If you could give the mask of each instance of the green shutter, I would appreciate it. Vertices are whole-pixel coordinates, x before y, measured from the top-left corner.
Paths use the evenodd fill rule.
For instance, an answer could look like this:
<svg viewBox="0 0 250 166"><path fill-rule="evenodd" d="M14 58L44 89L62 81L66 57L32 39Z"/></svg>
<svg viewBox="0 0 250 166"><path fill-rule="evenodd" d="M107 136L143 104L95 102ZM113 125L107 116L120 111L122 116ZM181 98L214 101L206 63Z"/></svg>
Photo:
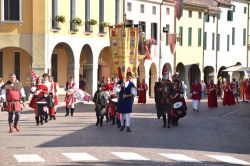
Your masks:
<svg viewBox="0 0 250 166"><path fill-rule="evenodd" d="M208 49L207 48L207 32L204 32L203 43L204 50Z"/></svg>
<svg viewBox="0 0 250 166"><path fill-rule="evenodd" d="M190 26L188 29L188 46L191 46L192 44L192 28Z"/></svg>
<svg viewBox="0 0 250 166"><path fill-rule="evenodd" d="M227 17L227 21L233 21L233 11L232 10L228 10Z"/></svg>
<svg viewBox="0 0 250 166"><path fill-rule="evenodd" d="M179 33L180 37L181 37L179 42L179 46L182 46L183 44L183 27L181 25L179 28Z"/></svg>
<svg viewBox="0 0 250 166"><path fill-rule="evenodd" d="M214 50L215 44L215 33L212 33L212 50Z"/></svg>
<svg viewBox="0 0 250 166"><path fill-rule="evenodd" d="M205 15L204 19L205 17L205 22L209 22L210 18L210 16L209 15Z"/></svg>
<svg viewBox="0 0 250 166"><path fill-rule="evenodd" d="M200 28L198 28L198 46L201 47L201 35L202 29Z"/></svg>
<svg viewBox="0 0 250 166"><path fill-rule="evenodd" d="M232 28L232 45L235 45L235 28Z"/></svg>

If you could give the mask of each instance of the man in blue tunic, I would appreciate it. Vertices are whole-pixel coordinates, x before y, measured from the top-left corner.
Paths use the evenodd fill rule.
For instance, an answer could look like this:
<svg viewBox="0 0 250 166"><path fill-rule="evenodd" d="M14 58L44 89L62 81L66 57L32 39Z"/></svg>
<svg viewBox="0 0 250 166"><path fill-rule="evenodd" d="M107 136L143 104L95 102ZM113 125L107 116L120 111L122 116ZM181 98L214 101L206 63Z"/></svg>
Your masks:
<svg viewBox="0 0 250 166"><path fill-rule="evenodd" d="M130 132L131 132L130 125L130 113L132 112L132 108L134 100L134 96L136 96L137 91L134 84L131 80L132 80L132 74L131 72L127 72L126 76L126 80L120 80L117 82L117 86L119 87L120 85L120 88L116 88L117 89L121 89L117 91L119 91L119 94L117 106L117 112L121 113L120 114L120 116L121 126L120 131L123 131L125 127L124 121L125 119L127 130L125 131Z"/></svg>

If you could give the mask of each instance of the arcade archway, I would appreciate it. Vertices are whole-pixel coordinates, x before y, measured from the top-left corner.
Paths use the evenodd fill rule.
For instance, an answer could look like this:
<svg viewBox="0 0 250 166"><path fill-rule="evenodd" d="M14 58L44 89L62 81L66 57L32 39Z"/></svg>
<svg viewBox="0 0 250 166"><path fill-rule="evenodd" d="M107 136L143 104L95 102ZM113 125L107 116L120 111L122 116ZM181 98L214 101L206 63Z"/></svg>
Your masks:
<svg viewBox="0 0 250 166"><path fill-rule="evenodd" d="M180 73L179 74L179 79L183 81L185 80L185 68L184 64L180 62L180 64L179 62L176 68L176 72Z"/></svg>
<svg viewBox="0 0 250 166"><path fill-rule="evenodd" d="M84 45L81 51L80 60L80 72L79 70L80 77L80 81L83 80L81 81L85 82L86 90L89 94L90 93L92 92L93 80L93 55L91 47L87 44L85 45Z"/></svg>
<svg viewBox="0 0 250 166"><path fill-rule="evenodd" d="M209 83L211 79L212 80L214 81L214 68L211 66L206 66L204 69L204 81L205 83Z"/></svg>
<svg viewBox="0 0 250 166"><path fill-rule="evenodd" d="M192 65L191 65L188 72L189 78L189 83L190 85L196 80L194 79L199 79L199 81L201 77L201 73L199 68L198 65L194 64Z"/></svg>
<svg viewBox="0 0 250 166"><path fill-rule="evenodd" d="M67 82L67 81L70 76L74 76L74 72L75 64L74 56L73 52L71 48L67 43L61 42L62 43L58 43L54 48L51 57L51 74L54 78L54 80L58 82L59 86L64 86L65 82Z"/></svg>
<svg viewBox="0 0 250 166"><path fill-rule="evenodd" d="M106 78L105 79L108 77L112 78L113 74L112 72L113 66L113 60L111 51L110 47L106 47L102 49L99 55L98 64L98 78L99 82L102 78Z"/></svg>
<svg viewBox="0 0 250 166"><path fill-rule="evenodd" d="M149 89L149 95L150 97L154 97L154 87L155 83L157 80L157 69L155 63L152 63L150 67L149 74L149 87L148 85Z"/></svg>

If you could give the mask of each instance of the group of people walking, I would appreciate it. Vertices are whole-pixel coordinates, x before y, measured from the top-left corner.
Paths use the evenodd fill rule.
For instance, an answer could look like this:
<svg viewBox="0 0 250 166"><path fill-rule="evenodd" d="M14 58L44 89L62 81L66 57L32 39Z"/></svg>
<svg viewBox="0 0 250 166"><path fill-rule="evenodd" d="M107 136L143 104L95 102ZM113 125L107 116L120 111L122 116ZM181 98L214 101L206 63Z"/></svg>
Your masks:
<svg viewBox="0 0 250 166"><path fill-rule="evenodd" d="M119 80L116 78L107 78L105 82L104 78L97 84L98 88L94 95L92 100L95 104L96 122L96 126L102 126L104 117L113 125L117 124L120 131L122 131L127 128L126 132L131 132L130 124L131 120L130 115L134 101L134 97L138 95L138 103L146 104L146 94L148 87L144 79L136 87L132 81L132 73L128 71L126 78L122 78L120 73ZM178 126L178 120L186 115L187 108L185 100L186 92L187 88L179 78L178 73L172 76L171 80L168 73L163 73L162 79L159 78L154 87L155 97L155 101L158 119L163 118L163 128L174 126ZM190 89L193 110L198 112L200 109L200 101L206 94L208 98L208 107L213 108L218 107L217 94L220 89L221 91L222 105L233 105L239 102L238 98L239 92L243 102L248 102L250 99L250 78L236 82L234 78L231 83L228 80L224 79L220 87L216 86L212 80L207 84L200 82L198 78L196 78ZM56 120L56 113L58 102L58 98L59 86L57 82L54 82L53 77L45 73L42 77L38 77L34 80L30 91L29 106L34 109L36 125L38 126L48 122L48 120ZM21 83L16 78L16 74L9 74L9 79L5 84L0 77L0 92L1 96L0 105L3 111L7 111L8 113L9 132L11 133L15 130L20 131L18 124L21 109L25 107L25 100L26 96ZM64 88L66 92L65 99L65 116L74 115L75 103L77 98L76 91L77 88L72 75L66 83Z"/></svg>
<svg viewBox="0 0 250 166"><path fill-rule="evenodd" d="M166 127L170 128L171 124L173 126L178 126L178 120L186 115L187 108L184 96L184 91L182 83L179 79L177 74L172 76L172 82L171 80L168 73L163 73L163 78L161 79L159 78L154 87L155 95L155 100L157 112L157 116L159 120L162 116L163 122L163 128L167 128Z"/></svg>

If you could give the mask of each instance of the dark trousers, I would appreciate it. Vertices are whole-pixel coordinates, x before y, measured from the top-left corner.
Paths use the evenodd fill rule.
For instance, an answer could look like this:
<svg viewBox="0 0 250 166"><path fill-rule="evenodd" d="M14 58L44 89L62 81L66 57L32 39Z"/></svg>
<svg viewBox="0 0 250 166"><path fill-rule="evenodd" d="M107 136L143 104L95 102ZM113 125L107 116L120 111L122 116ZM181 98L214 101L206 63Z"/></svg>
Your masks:
<svg viewBox="0 0 250 166"><path fill-rule="evenodd" d="M16 126L19 120L20 116L20 112L14 112L10 111L12 112L8 112L8 118L9 126L12 126L13 122L13 116L15 113L14 124Z"/></svg>
<svg viewBox="0 0 250 166"><path fill-rule="evenodd" d="M104 116L102 115L97 115L96 118L97 116L97 120L96 124L97 126L100 122L100 126L102 126Z"/></svg>

